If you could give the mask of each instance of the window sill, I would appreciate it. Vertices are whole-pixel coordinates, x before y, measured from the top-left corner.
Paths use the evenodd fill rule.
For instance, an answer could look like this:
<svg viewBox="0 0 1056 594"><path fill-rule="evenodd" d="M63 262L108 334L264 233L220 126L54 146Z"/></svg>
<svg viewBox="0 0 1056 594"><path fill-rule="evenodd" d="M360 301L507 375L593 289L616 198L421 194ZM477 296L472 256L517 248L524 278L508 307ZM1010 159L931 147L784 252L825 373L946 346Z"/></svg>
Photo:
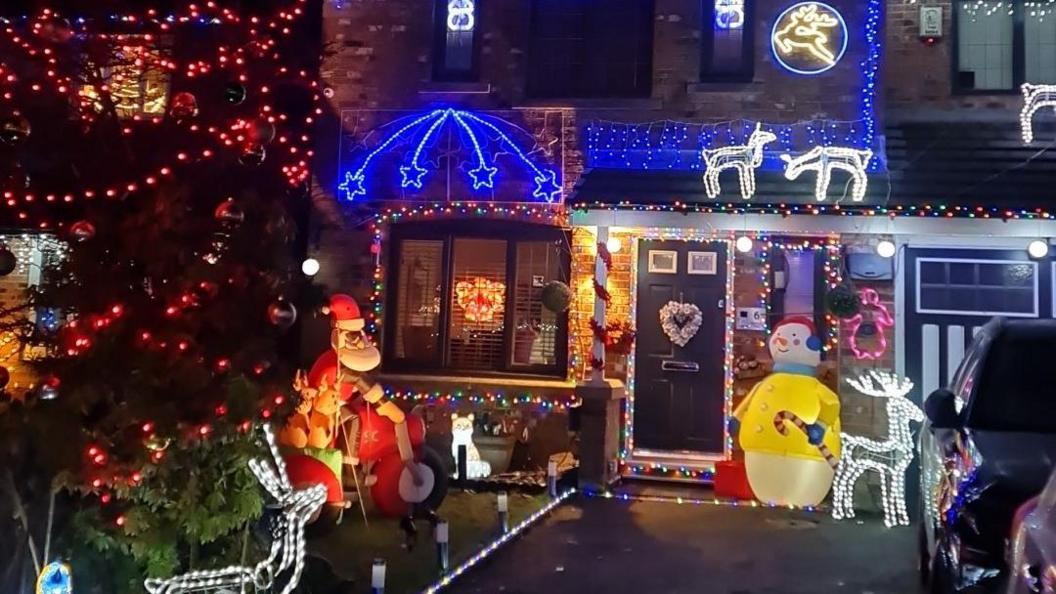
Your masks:
<svg viewBox="0 0 1056 594"><path fill-rule="evenodd" d="M658 98L564 98L526 99L514 108L522 109L545 108L571 108L604 110L602 109L623 110L659 110L662 106L662 102Z"/></svg>
<svg viewBox="0 0 1056 594"><path fill-rule="evenodd" d="M492 91L490 83L478 82L453 82L431 81L424 84L422 88L417 92L422 95L438 95L461 94L488 94Z"/></svg>
<svg viewBox="0 0 1056 594"><path fill-rule="evenodd" d="M687 83L687 92L692 95L695 94L703 94L721 92L744 92L748 87L763 86L755 81L714 81L712 82L697 82Z"/></svg>
<svg viewBox="0 0 1056 594"><path fill-rule="evenodd" d="M390 387L400 387L405 386L416 387L428 385L431 389L440 386L448 386L462 390L494 390L498 388L505 388L515 391L521 390L537 392L541 395L566 395L575 389L577 382L560 379L521 377L497 377L462 375L444 375L381 373L377 378L383 385L398 384Z"/></svg>

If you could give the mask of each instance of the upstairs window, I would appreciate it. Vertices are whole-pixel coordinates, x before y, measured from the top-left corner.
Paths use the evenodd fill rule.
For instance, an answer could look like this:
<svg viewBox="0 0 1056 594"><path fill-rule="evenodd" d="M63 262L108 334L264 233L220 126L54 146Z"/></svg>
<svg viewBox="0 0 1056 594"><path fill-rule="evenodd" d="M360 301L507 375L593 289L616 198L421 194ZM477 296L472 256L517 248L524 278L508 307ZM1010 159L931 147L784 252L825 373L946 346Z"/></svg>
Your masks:
<svg viewBox="0 0 1056 594"><path fill-rule="evenodd" d="M976 0L957 0L955 14L956 47L955 88L964 91L1014 91L1024 82L1056 84L1056 16L1051 9L1023 0L999 2L980 2Z"/></svg>
<svg viewBox="0 0 1056 594"><path fill-rule="evenodd" d="M435 0L435 17L434 80L443 81L471 81L477 79L477 68L479 17L479 5L481 0Z"/></svg>
<svg viewBox="0 0 1056 594"><path fill-rule="evenodd" d="M751 81L754 71L753 54L754 31L753 4L752 0L702 0L702 29L701 80L705 82L714 81Z"/></svg>
<svg viewBox="0 0 1056 594"><path fill-rule="evenodd" d="M653 18L653 0L533 0L532 39L528 84L529 94L535 97L579 98L600 98L647 97L651 93Z"/></svg>

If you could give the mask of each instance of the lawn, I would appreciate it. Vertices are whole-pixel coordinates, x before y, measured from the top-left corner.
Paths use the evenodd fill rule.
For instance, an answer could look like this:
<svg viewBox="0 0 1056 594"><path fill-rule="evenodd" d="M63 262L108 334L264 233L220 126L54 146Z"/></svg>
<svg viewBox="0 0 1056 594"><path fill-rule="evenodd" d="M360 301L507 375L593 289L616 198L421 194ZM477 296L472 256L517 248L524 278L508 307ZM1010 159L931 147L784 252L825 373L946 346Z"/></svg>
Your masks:
<svg viewBox="0 0 1056 594"><path fill-rule="evenodd" d="M408 552L404 545L404 535L396 520L379 517L368 507L369 529L365 524L357 506L345 512L343 522L326 535L310 540L308 548L313 553L327 559L339 577L354 580L357 591L369 591L372 561L376 558L384 558L387 564L386 594L409 594L418 592L438 579L435 541L427 522L419 521L418 545ZM495 494L466 492L451 490L439 511L440 517L449 523L450 551L450 568L454 567L497 537L499 533ZM550 499L544 494L530 495L511 492L509 496L510 526L514 526L544 506Z"/></svg>

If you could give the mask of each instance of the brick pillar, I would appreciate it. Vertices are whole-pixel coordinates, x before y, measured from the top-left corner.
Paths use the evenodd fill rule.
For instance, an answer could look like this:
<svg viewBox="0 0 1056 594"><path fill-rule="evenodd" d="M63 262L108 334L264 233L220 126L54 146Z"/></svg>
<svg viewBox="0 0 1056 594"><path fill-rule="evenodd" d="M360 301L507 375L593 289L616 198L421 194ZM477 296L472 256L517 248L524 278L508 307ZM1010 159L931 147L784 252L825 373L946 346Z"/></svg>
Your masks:
<svg viewBox="0 0 1056 594"><path fill-rule="evenodd" d="M626 389L621 381L609 379L599 385L592 382L578 386L575 393L582 402L580 432L579 487L583 489L602 490L606 489L618 478L617 459L621 419L621 404L626 395Z"/></svg>

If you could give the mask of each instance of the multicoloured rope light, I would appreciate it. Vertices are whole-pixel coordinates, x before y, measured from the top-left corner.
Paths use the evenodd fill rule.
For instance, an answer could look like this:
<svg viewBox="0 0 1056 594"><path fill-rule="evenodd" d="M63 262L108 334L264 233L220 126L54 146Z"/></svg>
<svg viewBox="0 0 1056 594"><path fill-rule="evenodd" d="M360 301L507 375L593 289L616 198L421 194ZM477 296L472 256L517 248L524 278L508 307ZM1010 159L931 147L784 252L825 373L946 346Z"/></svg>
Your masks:
<svg viewBox="0 0 1056 594"><path fill-rule="evenodd" d="M817 512L825 511L825 506L808 506L802 507L790 505L784 505L760 502L756 500L745 500L710 498L692 498L673 496L643 495L624 493L615 493L611 491L597 491L585 490L581 493L588 498L608 499L613 500L631 502L670 503L703 506L715 506L753 508L785 509L794 511Z"/></svg>
<svg viewBox="0 0 1056 594"><path fill-rule="evenodd" d="M646 212L666 212L682 214L778 215L787 217L795 215L866 216L937 218L963 218L1009 220L1050 220L1056 217L1052 212L1044 208L1012 208L976 205L972 206L933 204L857 207L847 207L836 204L736 203L688 202L677 201L667 204L639 204L628 201L610 202L582 202L570 204L569 208L575 211L587 212L591 210Z"/></svg>
<svg viewBox="0 0 1056 594"><path fill-rule="evenodd" d="M514 406L534 406L546 411L558 410L562 411L578 406L580 401L572 394L565 394L558 396L541 396L527 392L519 394L511 394L504 392L478 392L457 390L452 392L432 391L420 391L409 389L397 389L386 387L385 392L389 398L419 404L433 404L443 406L464 403L490 405L504 408Z"/></svg>

